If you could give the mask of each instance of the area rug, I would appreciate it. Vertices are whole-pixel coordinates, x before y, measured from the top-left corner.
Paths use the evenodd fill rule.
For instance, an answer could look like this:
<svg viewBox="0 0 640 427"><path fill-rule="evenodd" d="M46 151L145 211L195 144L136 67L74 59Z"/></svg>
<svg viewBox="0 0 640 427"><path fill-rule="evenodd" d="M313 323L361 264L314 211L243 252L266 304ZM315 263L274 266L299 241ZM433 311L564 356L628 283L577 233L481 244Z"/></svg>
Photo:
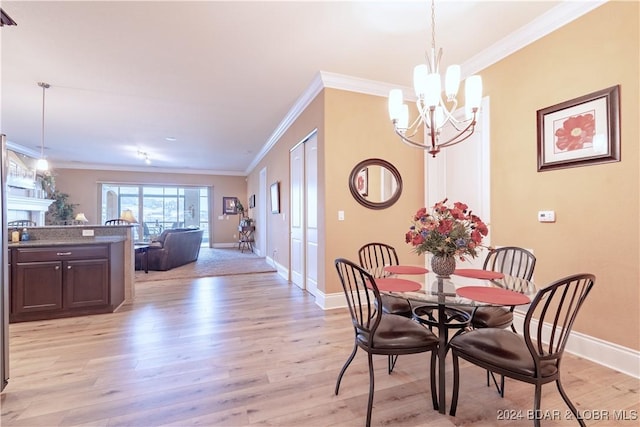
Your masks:
<svg viewBox="0 0 640 427"><path fill-rule="evenodd" d="M166 271L149 271L147 274L142 271L135 271L135 282L166 280L184 278L191 278L217 276L269 272L274 272L277 270L267 263L265 257L260 257L253 253L245 251L244 253L235 248L222 249L214 248L201 248L197 261Z"/></svg>

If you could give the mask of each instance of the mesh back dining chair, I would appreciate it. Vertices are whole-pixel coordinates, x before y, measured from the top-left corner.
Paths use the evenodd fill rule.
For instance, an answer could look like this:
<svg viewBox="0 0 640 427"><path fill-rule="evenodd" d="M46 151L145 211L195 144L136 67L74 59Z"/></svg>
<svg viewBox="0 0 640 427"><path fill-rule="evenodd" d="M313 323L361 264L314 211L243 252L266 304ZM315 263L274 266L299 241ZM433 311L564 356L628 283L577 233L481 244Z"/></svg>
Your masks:
<svg viewBox="0 0 640 427"><path fill-rule="evenodd" d="M452 352L454 380L450 415L455 416L459 392L459 358L493 372L521 381L535 385L533 414L535 427L540 426L540 418L535 414L540 414L542 385L554 381L560 394L580 425L585 426L584 421L579 417L575 407L562 387L560 367L566 344L578 313L595 282L595 276L591 274L576 274L556 281L538 292L531 303L524 320L523 337L504 329L488 328L476 329L460 335L452 339L449 344Z"/></svg>
<svg viewBox="0 0 640 427"><path fill-rule="evenodd" d="M376 302L381 305L381 296L374 277L358 265L344 258L337 258L334 263L344 291L354 331L354 345L353 350L340 372L336 383L335 394L338 395L341 380L346 370L355 357L358 347L367 353L369 372L369 392L366 421L366 426L370 426L374 391L374 373L373 358L374 354L387 356L431 352L430 381L431 392L434 409L438 409L435 387L435 362L438 345L438 339L433 332L414 321L403 316L385 313L376 308Z"/></svg>

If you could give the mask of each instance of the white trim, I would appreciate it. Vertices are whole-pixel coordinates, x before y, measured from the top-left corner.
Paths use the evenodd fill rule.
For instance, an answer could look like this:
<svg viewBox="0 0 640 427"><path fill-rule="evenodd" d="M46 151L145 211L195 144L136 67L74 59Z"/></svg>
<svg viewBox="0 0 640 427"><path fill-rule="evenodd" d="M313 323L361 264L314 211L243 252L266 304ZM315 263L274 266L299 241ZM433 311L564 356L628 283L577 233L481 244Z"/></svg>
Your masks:
<svg viewBox="0 0 640 427"><path fill-rule="evenodd" d="M277 263L274 259L270 257L266 257L266 262L277 270L277 274L283 278L285 280L289 281L289 271L286 267L281 264Z"/></svg>

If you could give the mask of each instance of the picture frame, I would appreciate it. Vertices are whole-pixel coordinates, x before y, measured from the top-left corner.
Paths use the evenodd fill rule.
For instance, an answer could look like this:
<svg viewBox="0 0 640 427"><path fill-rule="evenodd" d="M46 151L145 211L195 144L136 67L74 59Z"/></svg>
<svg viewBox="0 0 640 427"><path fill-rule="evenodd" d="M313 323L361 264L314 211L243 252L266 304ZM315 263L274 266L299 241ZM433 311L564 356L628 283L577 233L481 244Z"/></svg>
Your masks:
<svg viewBox="0 0 640 427"><path fill-rule="evenodd" d="M237 205L237 198L235 197L223 197L223 214L226 215L233 215L238 214Z"/></svg>
<svg viewBox="0 0 640 427"><path fill-rule="evenodd" d="M537 111L537 172L566 168L583 166L620 161L620 86L617 85L570 100Z"/></svg>
<svg viewBox="0 0 640 427"><path fill-rule="evenodd" d="M254 194L250 196L249 201L249 208L255 208L256 198L255 194Z"/></svg>
<svg viewBox="0 0 640 427"><path fill-rule="evenodd" d="M279 214L280 212L279 188L279 182L276 182L271 185L270 189L271 203L271 212L275 214Z"/></svg>
<svg viewBox="0 0 640 427"><path fill-rule="evenodd" d="M356 175L355 179L356 189L361 196L366 197L368 196L368 166L359 171Z"/></svg>

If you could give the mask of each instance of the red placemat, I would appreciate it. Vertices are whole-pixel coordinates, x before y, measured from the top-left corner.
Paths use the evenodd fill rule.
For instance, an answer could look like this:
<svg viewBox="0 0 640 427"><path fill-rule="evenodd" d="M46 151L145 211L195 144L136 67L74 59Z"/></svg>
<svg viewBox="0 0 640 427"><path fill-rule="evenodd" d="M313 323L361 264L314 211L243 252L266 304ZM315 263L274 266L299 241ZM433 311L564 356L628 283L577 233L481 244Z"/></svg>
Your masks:
<svg viewBox="0 0 640 427"><path fill-rule="evenodd" d="M386 266L385 265L384 270L390 273L399 274L411 274L415 275L428 273L428 270L426 268L418 266L396 265Z"/></svg>
<svg viewBox="0 0 640 427"><path fill-rule="evenodd" d="M503 273L487 270L477 269L456 269L453 274L465 277L481 279L500 279L505 277Z"/></svg>
<svg viewBox="0 0 640 427"><path fill-rule="evenodd" d="M501 305L511 306L512 305L521 305L530 303L529 297L520 293L505 289L493 287L471 286L459 288L455 291L459 296L477 301Z"/></svg>
<svg viewBox="0 0 640 427"><path fill-rule="evenodd" d="M380 291L403 292L412 291L416 291L422 288L421 284L417 282L405 279L395 278L379 278L375 280L377 286ZM370 283L367 283L367 286L371 288Z"/></svg>

